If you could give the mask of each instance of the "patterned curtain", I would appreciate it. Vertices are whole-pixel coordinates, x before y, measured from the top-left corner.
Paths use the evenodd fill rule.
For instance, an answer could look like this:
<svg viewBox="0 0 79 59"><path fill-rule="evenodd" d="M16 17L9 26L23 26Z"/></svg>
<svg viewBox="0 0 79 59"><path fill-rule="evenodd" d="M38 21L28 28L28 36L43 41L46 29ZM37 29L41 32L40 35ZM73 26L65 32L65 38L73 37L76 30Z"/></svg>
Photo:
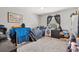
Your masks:
<svg viewBox="0 0 79 59"><path fill-rule="evenodd" d="M48 16L47 19L47 27L48 25L51 21L53 16Z"/></svg>
<svg viewBox="0 0 79 59"><path fill-rule="evenodd" d="M60 15L56 15L54 16L56 21L60 26Z"/></svg>
<svg viewBox="0 0 79 59"><path fill-rule="evenodd" d="M56 21L59 25L60 32L61 30L62 32L62 28L60 24L60 15L56 15L54 16Z"/></svg>

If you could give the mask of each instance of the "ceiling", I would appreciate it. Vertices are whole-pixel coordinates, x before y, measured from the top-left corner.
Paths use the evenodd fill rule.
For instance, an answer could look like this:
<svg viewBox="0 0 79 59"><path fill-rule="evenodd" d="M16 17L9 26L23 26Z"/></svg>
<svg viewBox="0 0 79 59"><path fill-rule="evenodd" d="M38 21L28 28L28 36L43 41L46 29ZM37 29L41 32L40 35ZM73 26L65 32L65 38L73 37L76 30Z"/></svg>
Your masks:
<svg viewBox="0 0 79 59"><path fill-rule="evenodd" d="M1 8L0 6L0 9L5 10L5 9L8 10L17 10L18 13L18 10L21 12L25 13L28 14L26 13L31 14L29 13L34 14L40 15L44 14L51 13L59 11L70 8L71 7L5 7L7 8L3 7Z"/></svg>
<svg viewBox="0 0 79 59"><path fill-rule="evenodd" d="M63 10L68 8L70 7L23 7L19 9L26 10L28 12L40 15L52 12L55 12Z"/></svg>

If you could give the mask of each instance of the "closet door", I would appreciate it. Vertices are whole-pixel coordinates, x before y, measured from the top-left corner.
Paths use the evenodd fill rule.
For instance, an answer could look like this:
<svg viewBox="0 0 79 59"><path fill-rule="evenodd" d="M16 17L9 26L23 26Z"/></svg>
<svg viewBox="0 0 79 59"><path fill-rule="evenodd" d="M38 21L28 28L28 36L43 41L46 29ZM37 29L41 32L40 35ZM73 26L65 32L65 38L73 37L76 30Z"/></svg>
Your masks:
<svg viewBox="0 0 79 59"><path fill-rule="evenodd" d="M78 33L78 15L73 15L71 21L72 33L74 33L76 36Z"/></svg>

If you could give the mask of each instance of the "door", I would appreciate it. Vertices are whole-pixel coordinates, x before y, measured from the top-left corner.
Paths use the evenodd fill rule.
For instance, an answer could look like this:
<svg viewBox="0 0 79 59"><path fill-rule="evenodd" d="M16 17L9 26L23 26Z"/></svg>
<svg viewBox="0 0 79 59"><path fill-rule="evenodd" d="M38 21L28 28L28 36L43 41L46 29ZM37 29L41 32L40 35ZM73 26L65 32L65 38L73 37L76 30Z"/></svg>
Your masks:
<svg viewBox="0 0 79 59"><path fill-rule="evenodd" d="M78 33L78 15L73 15L71 21L72 33L74 33L76 36Z"/></svg>

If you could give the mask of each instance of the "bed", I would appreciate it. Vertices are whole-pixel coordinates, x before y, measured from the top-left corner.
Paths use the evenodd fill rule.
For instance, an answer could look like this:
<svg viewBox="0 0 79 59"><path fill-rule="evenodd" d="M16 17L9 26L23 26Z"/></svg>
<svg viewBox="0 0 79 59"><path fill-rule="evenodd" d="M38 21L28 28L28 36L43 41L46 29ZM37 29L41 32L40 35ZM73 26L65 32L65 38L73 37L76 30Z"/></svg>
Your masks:
<svg viewBox="0 0 79 59"><path fill-rule="evenodd" d="M39 39L43 37L44 35L45 37L45 28L43 27L36 27L38 28L33 28L32 31L34 34L37 40L38 39Z"/></svg>

